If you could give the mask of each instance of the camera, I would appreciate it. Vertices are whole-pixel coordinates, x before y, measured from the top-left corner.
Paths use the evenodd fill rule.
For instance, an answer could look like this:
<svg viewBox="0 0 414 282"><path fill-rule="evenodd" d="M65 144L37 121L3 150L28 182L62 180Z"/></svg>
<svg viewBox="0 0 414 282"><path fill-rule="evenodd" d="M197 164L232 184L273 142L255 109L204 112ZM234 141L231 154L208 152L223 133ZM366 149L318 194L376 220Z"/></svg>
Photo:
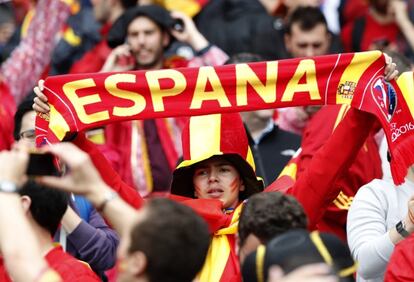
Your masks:
<svg viewBox="0 0 414 282"><path fill-rule="evenodd" d="M26 174L29 176L38 176L47 175L58 176L59 172L55 165L55 159L54 155L50 153L46 153L35 151L34 151L30 153L29 158L29 162L27 167Z"/></svg>
<svg viewBox="0 0 414 282"><path fill-rule="evenodd" d="M178 19L173 19L172 28L173 29L179 32L183 32L185 28L184 21L181 19L180 19L176 18Z"/></svg>

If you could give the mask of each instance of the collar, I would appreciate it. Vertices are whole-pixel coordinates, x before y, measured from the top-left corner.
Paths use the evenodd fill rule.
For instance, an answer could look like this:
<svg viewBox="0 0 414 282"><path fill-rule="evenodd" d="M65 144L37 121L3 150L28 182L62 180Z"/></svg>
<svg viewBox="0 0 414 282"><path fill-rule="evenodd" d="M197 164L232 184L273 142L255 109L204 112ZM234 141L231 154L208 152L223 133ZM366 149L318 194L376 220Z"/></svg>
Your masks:
<svg viewBox="0 0 414 282"><path fill-rule="evenodd" d="M267 126L265 127L257 138L252 138L255 145L259 144L263 138L271 132L272 132L275 127L274 121L271 118L268 122Z"/></svg>

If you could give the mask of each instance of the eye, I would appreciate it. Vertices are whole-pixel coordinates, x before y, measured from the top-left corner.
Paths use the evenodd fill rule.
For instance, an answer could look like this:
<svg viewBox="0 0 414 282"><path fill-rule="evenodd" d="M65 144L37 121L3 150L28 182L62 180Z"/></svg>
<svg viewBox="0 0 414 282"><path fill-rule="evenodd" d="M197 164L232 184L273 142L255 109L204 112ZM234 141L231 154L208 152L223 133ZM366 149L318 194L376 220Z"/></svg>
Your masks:
<svg viewBox="0 0 414 282"><path fill-rule="evenodd" d="M197 169L194 174L196 176L204 176L208 174L206 173L208 173L206 169Z"/></svg>
<svg viewBox="0 0 414 282"><path fill-rule="evenodd" d="M221 168L220 166L220 172L229 172L230 171L230 167L226 166L222 166Z"/></svg>

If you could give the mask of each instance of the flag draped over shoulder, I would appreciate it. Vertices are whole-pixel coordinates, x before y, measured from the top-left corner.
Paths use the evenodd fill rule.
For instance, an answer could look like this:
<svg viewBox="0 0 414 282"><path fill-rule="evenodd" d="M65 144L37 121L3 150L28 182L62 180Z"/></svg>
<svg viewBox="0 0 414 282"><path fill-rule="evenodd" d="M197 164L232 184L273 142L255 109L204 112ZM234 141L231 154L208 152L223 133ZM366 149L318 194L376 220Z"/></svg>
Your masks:
<svg viewBox="0 0 414 282"><path fill-rule="evenodd" d="M409 143L413 142L414 126L414 81L412 72L402 74L399 79L388 84L383 79L385 60L383 54L377 50L371 52L339 54L302 59L296 59L210 67L171 69L151 71L135 71L120 73L102 73L56 76L47 78L45 82L45 92L51 107L50 116L39 115L36 122L38 144L63 140L67 134L92 128L118 121L138 119L184 116L308 105L345 104L376 115L385 131L391 154L391 168L395 184L403 183L409 165L414 164L414 156Z"/></svg>

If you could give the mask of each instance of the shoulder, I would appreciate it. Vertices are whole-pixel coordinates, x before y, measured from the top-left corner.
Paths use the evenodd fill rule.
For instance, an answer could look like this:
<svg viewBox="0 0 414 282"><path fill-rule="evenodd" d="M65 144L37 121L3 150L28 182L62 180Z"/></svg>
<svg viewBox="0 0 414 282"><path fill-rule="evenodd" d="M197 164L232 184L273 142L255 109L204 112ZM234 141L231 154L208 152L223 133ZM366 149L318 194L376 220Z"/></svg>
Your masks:
<svg viewBox="0 0 414 282"><path fill-rule="evenodd" d="M372 206L378 205L380 206L387 205L387 206L396 201L397 195L397 190L395 185L391 181L379 179L375 179L363 186L358 190L354 198L353 203L350 208L353 209L357 206L362 202L368 203Z"/></svg>
<svg viewBox="0 0 414 282"><path fill-rule="evenodd" d="M63 251L61 247L56 247L51 251L47 254L46 259L52 268L58 272L62 277L66 281L99 281L98 277L94 273L88 264L84 262L78 260ZM83 280L82 277L94 278L93 279Z"/></svg>

